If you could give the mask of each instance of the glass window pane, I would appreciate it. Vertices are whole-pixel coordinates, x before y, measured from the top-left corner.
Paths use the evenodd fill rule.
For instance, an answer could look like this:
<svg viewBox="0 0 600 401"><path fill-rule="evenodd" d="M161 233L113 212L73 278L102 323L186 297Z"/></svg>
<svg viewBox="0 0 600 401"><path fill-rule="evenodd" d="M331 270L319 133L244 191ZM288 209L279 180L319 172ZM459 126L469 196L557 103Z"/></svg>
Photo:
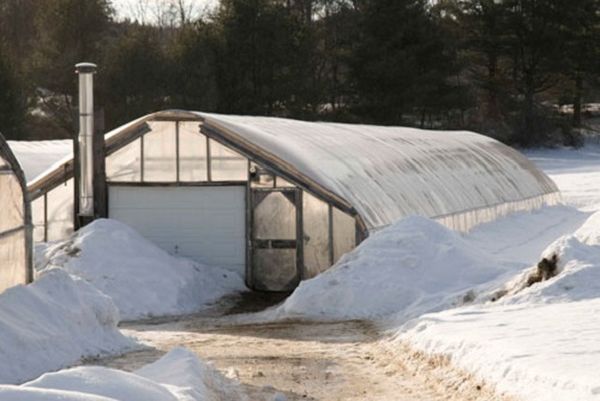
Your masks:
<svg viewBox="0 0 600 401"><path fill-rule="evenodd" d="M199 132L199 122L179 122L179 135L180 181L186 182L207 181L207 148L206 137Z"/></svg>
<svg viewBox="0 0 600 401"><path fill-rule="evenodd" d="M253 228L254 238L259 239L296 239L296 208L289 199L279 192L271 192L254 208L253 217ZM254 196L258 196L263 194L256 194Z"/></svg>
<svg viewBox="0 0 600 401"><path fill-rule="evenodd" d="M143 172L143 180L146 182L175 182L177 173L176 170L176 145L175 122L168 122L157 121L148 123L152 131L144 135L143 140L143 155L144 159Z"/></svg>
<svg viewBox="0 0 600 401"><path fill-rule="evenodd" d="M0 173L0 232L6 231L23 226L24 224L24 215L23 204L24 202L22 190L19 182L16 176L11 172L4 171Z"/></svg>
<svg viewBox="0 0 600 401"><path fill-rule="evenodd" d="M70 179L64 184L48 192L47 197L47 223L48 241L52 241L65 239L73 232L74 216L74 207L73 202L74 194L73 179Z"/></svg>
<svg viewBox="0 0 600 401"><path fill-rule="evenodd" d="M212 181L246 181L248 176L248 169L247 158L211 139L210 140L211 168L211 175Z"/></svg>
<svg viewBox="0 0 600 401"><path fill-rule="evenodd" d="M45 242L45 237L44 233L45 229L44 214L44 196L42 195L31 202L32 219L33 229L33 240L36 242Z"/></svg>
<svg viewBox="0 0 600 401"><path fill-rule="evenodd" d="M356 227L354 218L340 211L336 208L333 208L333 223L334 255L334 262L337 262L342 255L350 251L355 247Z"/></svg>
<svg viewBox="0 0 600 401"><path fill-rule="evenodd" d="M5 237L0 237L0 292L8 288L18 284L25 284L27 275L27 264L26 251L25 228Z"/></svg>
<svg viewBox="0 0 600 401"><path fill-rule="evenodd" d="M139 182L141 179L141 139L138 139L118 150L106 158L106 172L108 181L123 182Z"/></svg>
<svg viewBox="0 0 600 401"><path fill-rule="evenodd" d="M303 221L305 278L310 278L315 276L326 269L330 266L329 255L329 236L328 221L329 217L328 208L328 204L320 200L306 192L303 192Z"/></svg>

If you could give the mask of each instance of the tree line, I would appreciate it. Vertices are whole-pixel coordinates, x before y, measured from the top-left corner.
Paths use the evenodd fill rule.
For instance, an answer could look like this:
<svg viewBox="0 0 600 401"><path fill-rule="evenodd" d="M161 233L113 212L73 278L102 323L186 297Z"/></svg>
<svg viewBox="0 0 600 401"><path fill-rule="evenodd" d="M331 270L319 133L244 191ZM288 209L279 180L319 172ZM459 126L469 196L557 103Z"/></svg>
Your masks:
<svg viewBox="0 0 600 401"><path fill-rule="evenodd" d="M90 60L100 65L96 80L96 104L104 110L106 130L145 114L165 108L176 108L225 113L280 116L303 119L414 126L428 128L474 130L507 142L526 146L561 141L575 146L586 123L584 104L600 100L600 0L222 0L214 10L198 15L191 12L194 0L174 0L154 18L118 19L110 0L3 0L0 4L0 131L10 138L33 139L73 136L76 86L74 63ZM145 0L139 0L137 11L143 11Z"/></svg>

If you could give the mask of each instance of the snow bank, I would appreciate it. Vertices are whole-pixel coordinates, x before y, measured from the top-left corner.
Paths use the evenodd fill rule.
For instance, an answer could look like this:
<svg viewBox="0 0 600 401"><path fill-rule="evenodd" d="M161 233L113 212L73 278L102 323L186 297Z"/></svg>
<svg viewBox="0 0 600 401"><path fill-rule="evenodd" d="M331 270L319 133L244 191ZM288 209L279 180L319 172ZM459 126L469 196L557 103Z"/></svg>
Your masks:
<svg viewBox="0 0 600 401"><path fill-rule="evenodd" d="M140 376L168 385L176 387L175 393L182 399L210 401L229 400L233 401L245 398L237 382L223 376L211 366L202 361L194 353L184 348L180 347L174 349L158 361L142 368L136 372Z"/></svg>
<svg viewBox="0 0 600 401"><path fill-rule="evenodd" d="M0 386L0 400L55 401L207 401L230 401L245 400L246 396L238 384L227 379L214 369L200 360L193 353L178 347L156 362L132 373L101 367L79 367L54 373L48 373L33 381L20 386Z"/></svg>
<svg viewBox="0 0 600 401"><path fill-rule="evenodd" d="M225 269L203 265L187 259L172 256L149 241L127 226L115 220L100 219L76 232L69 240L48 246L36 259L36 268L43 270L58 267L87 281L112 299L118 308L123 319L135 319L153 316L191 313L227 294L244 290L245 286L241 277Z"/></svg>
<svg viewBox="0 0 600 401"><path fill-rule="evenodd" d="M568 302L600 297L600 211L592 215L574 234L561 237L544 250L540 258L550 258L554 255L558 256L557 271L557 277L526 287L526 278L538 268L533 268L525 271L508 282L504 289L507 295L500 299L501 304Z"/></svg>
<svg viewBox="0 0 600 401"><path fill-rule="evenodd" d="M409 217L372 235L353 251L347 254L330 270L310 280L304 281L275 313L279 317L301 317L317 319L345 319L374 318L397 313L405 320L423 313L461 302L467 291L498 277L507 271L507 266L473 246L456 233L431 220L420 217Z"/></svg>
<svg viewBox="0 0 600 401"><path fill-rule="evenodd" d="M466 370L496 385L498 390L529 401L545 401L600 400L600 379L597 372L600 362L600 322L597 318L600 308L600 213L596 213L574 234L560 238L548 247L541 255L547 257L556 254L558 258L558 276L522 289L523 278L528 272L517 277L507 284L508 294L498 302L491 302L425 315L406 325L399 331L398 338L427 353L448 355L454 365Z"/></svg>
<svg viewBox="0 0 600 401"><path fill-rule="evenodd" d="M115 353L134 346L134 342L121 334L117 328L119 317L117 309L110 299L82 280L72 278L66 272L54 269L46 272L36 281L30 285L13 287L0 294L0 383L16 383L33 378L46 371L62 368L77 361L83 357Z"/></svg>

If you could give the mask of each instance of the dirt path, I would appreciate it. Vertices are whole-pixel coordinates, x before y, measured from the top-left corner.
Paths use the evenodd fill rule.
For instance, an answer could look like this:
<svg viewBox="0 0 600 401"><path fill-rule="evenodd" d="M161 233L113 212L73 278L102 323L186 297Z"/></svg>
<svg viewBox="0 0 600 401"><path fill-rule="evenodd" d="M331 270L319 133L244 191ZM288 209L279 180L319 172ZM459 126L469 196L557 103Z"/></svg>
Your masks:
<svg viewBox="0 0 600 401"><path fill-rule="evenodd" d="M359 321L316 323L293 321L270 323L246 323L237 315L222 315L222 311L212 311L199 316L193 316L173 321L133 323L125 325L124 331L148 344L151 348L117 357L93 362L108 366L128 370L134 370L157 359L175 346L185 346L213 364L227 376L236 378L243 384L252 400L274 400L275 394L282 393L290 400L317 400L422 401L477 399L449 394L447 386L432 382L425 370L421 369L417 375L415 366L403 365L387 346L382 346L376 330L370 323Z"/></svg>

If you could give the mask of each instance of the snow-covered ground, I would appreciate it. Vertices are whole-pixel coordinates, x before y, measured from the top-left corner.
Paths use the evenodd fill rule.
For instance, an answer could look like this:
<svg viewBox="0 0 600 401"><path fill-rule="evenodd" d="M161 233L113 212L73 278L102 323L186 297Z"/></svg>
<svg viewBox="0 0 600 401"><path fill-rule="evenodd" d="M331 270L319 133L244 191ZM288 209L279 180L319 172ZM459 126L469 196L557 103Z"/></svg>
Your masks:
<svg viewBox="0 0 600 401"><path fill-rule="evenodd" d="M36 250L36 269L40 272L58 268L83 279L111 298L119 310L121 319L130 320L163 315L177 315L195 312L224 296L246 290L242 277L222 268L203 265L186 258L174 257L158 247L127 226L115 220L100 219L78 231L68 240L49 245L45 249L41 247Z"/></svg>
<svg viewBox="0 0 600 401"><path fill-rule="evenodd" d="M524 154L555 181L562 193L566 203L587 212L600 210L600 145L589 145L581 149L576 150L564 149L551 149L529 150Z"/></svg>
<svg viewBox="0 0 600 401"><path fill-rule="evenodd" d="M37 379L19 386L0 385L0 400L15 401L189 401L240 401L248 399L235 381L226 378L209 365L200 360L191 352L183 348L175 348L159 360L132 373L101 367L78 367L44 375Z"/></svg>
<svg viewBox="0 0 600 401"><path fill-rule="evenodd" d="M594 317L600 312L600 214L592 214L600 209L600 147L589 146L581 150L534 150L527 154L556 181L564 192L566 204L529 213L520 213L478 227L466 235L459 235L426 218L410 217L374 234L326 273L303 283L283 305L262 315L263 318L354 319L382 319L393 334L390 347L407 345L432 355L445 355L453 365L497 387L498 391L527 401L600 400L600 320ZM229 272L171 256L116 221L98 220L66 241L39 248L37 256L38 280L32 285L13 288L0 295L0 383L18 383L46 372L68 366L83 357L118 352L136 344L119 333L116 326L120 316L126 319L193 312L222 296L244 290L243 280ZM46 375L23 386L0 386L0 400L196 400L245 399L238 387L180 348L156 363L132 373L97 367L80 367ZM539 259L558 255L558 276L528 287L524 285Z"/></svg>
<svg viewBox="0 0 600 401"><path fill-rule="evenodd" d="M47 272L31 285L13 287L0 294L0 383L17 383L34 378L47 371L62 368L79 361L82 357L96 356L120 352L135 346L135 342L121 334L117 327L119 319L118 311L111 299L84 281L70 276L65 272L56 269Z"/></svg>
<svg viewBox="0 0 600 401"><path fill-rule="evenodd" d="M509 294L495 302L491 302L425 315L403 327L397 337L428 353L448 355L455 365L496 384L499 390L528 401L557 400L600 400L600 322L597 318L600 308L600 214L594 214L576 234L560 238L544 252L544 256L558 255L560 272L556 277L521 290L525 281L522 273L503 288Z"/></svg>
<svg viewBox="0 0 600 401"><path fill-rule="evenodd" d="M600 400L600 321L596 318L600 310L600 214L594 214L600 207L600 147L588 146L580 150L562 149L529 151L528 155L555 180L563 192L565 204L528 213L519 213L478 227L462 237L427 219L410 217L373 235L326 273L302 283L283 305L266 314L277 318L298 317L321 320L358 318L377 319L387 316L383 325L395 333L392 346L401 342L431 355L444 355L457 367L495 386L499 392L527 401L558 400ZM558 255L558 276L527 287L527 277L537 271L537 261Z"/></svg>
<svg viewBox="0 0 600 401"><path fill-rule="evenodd" d="M588 220L579 228L568 231L538 254L537 260L557 254L559 274L549 280L526 287L526 275L534 271L535 267L517 275L500 289L508 294L496 302L489 301L491 294L472 305L425 315L399 327L395 341L401 341L430 354L447 356L454 365L495 385L500 392L528 401L547 401L600 400L600 291L600 212L589 216L590 212L600 210L600 148L589 146L580 150L541 150L529 152L529 156L555 180L563 192L567 204L581 210L565 227L585 216ZM507 246L503 242L512 242L511 238L504 238L497 247L499 253L532 261L523 246ZM494 234L483 229L484 235L478 237L483 247L495 247L490 241ZM538 229L520 219L514 231ZM470 236L478 236L477 230ZM511 255L513 249L518 251Z"/></svg>
<svg viewBox="0 0 600 401"><path fill-rule="evenodd" d="M43 373L72 365L84 358L120 353L139 346L134 340L121 334L117 326L121 319L134 319L162 315L192 313L214 302L223 296L245 290L243 280L235 274L221 268L205 266L186 259L171 256L142 237L129 227L113 220L98 220L76 233L67 241L39 246L36 253L36 280L30 285L11 288L0 294L0 383L13 384L34 378ZM30 399L28 395L17 396L14 389L5 388L0 393L0 399ZM184 397L176 399L213 399Z"/></svg>
<svg viewBox="0 0 600 401"><path fill-rule="evenodd" d="M314 319L376 319L396 313L408 319L430 311L443 309L460 303L481 285L489 282L519 267L502 261L482 251L455 232L429 219L421 217L409 217L372 235L357 248L343 257L334 267L313 279L302 282L294 292L273 314L278 317L300 317Z"/></svg>

